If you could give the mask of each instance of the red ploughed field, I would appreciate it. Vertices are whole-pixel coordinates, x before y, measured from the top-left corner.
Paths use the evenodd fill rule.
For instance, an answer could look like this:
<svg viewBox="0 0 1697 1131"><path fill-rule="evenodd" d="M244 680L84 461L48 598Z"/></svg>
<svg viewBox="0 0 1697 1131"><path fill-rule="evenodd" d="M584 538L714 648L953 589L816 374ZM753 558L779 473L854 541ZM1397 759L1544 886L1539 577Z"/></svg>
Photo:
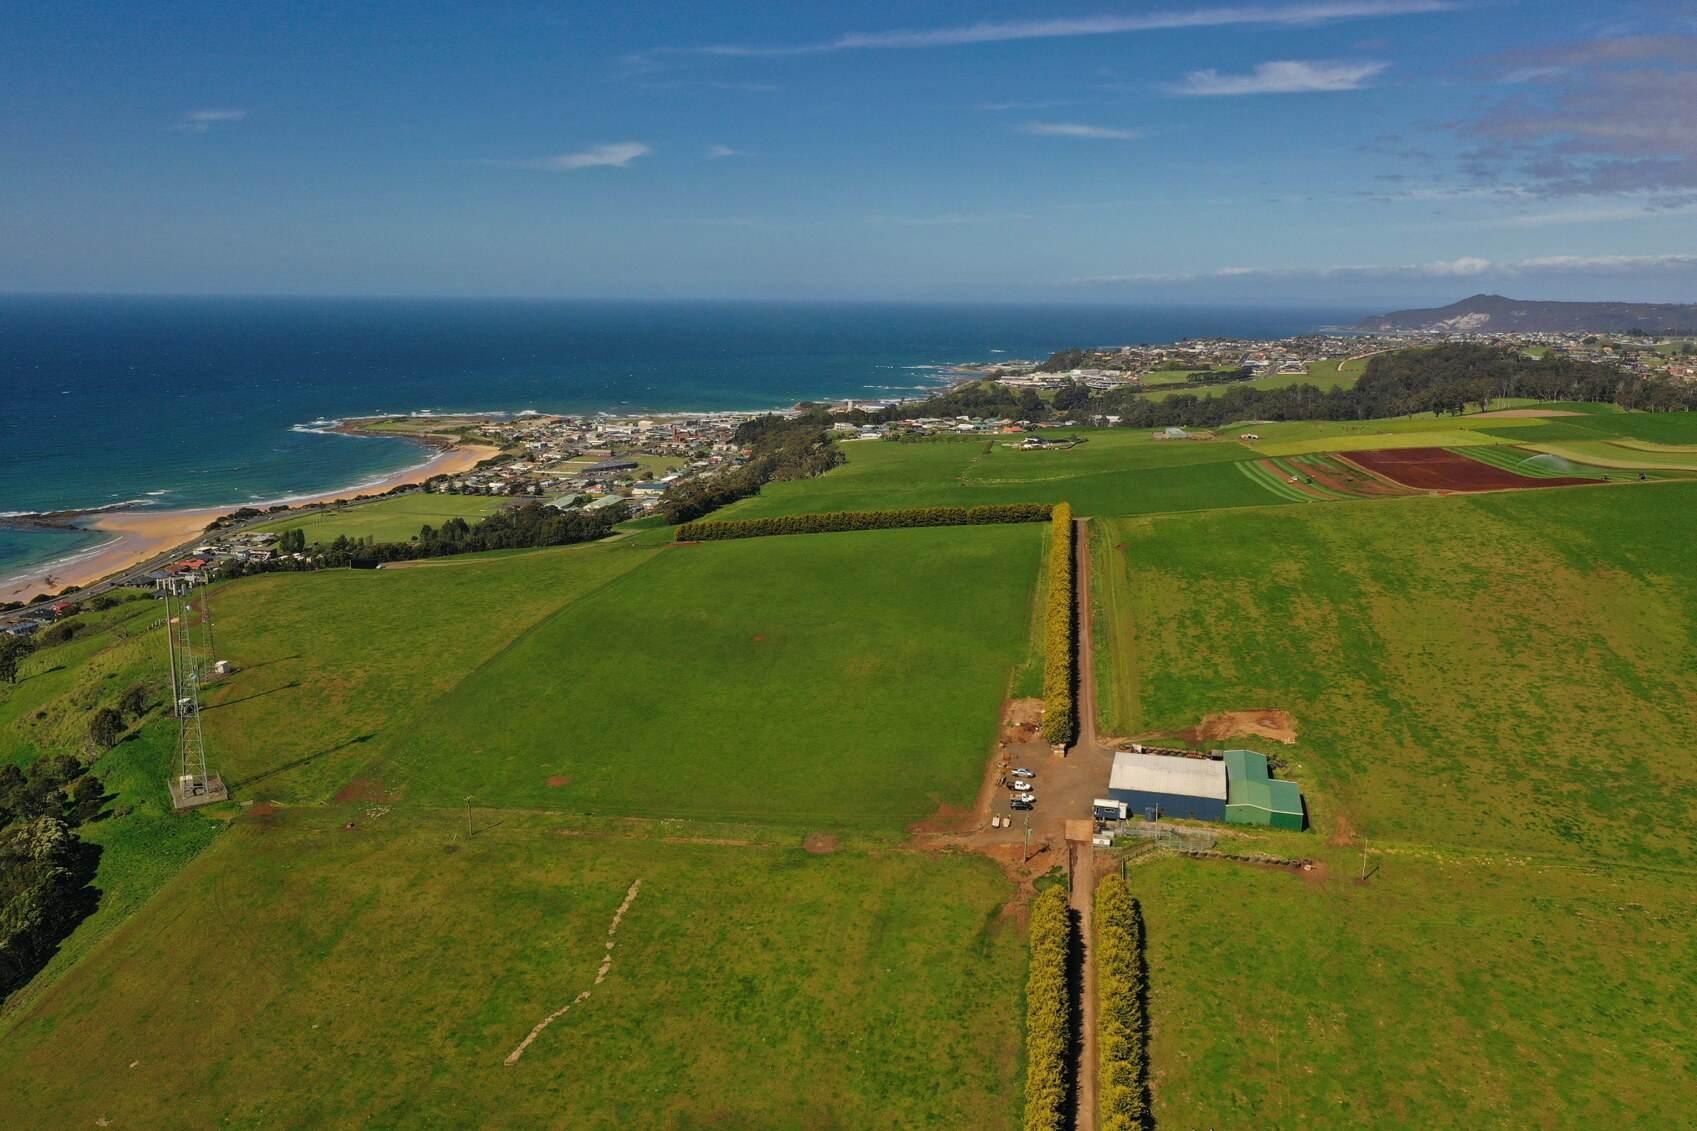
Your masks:
<svg viewBox="0 0 1697 1131"><path fill-rule="evenodd" d="M1417 489L1462 492L1551 487L1597 483L1595 479L1570 477L1536 478L1520 476L1506 470L1477 461L1443 448L1407 448L1354 451L1339 456L1365 469Z"/></svg>

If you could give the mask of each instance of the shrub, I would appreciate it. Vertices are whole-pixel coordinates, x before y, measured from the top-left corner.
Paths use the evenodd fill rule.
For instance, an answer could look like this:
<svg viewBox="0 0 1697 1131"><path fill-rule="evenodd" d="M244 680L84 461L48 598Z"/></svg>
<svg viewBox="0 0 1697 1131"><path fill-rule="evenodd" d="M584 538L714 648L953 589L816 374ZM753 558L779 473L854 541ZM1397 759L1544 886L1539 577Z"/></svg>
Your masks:
<svg viewBox="0 0 1697 1131"><path fill-rule="evenodd" d="M1065 887L1055 886L1040 892L1032 903L1030 921L1030 960L1027 988L1027 1071L1024 1131L1058 1131L1063 1125L1067 1096L1066 1060L1071 1046L1070 1017L1067 972L1070 928Z"/></svg>
<svg viewBox="0 0 1697 1131"><path fill-rule="evenodd" d="M1014 523L1039 521L1050 516L1050 505L1021 503L955 507L934 507L876 511L849 511L738 520L712 520L685 523L677 528L676 540L681 542L719 540L777 535L917 527Z"/></svg>
<svg viewBox="0 0 1697 1131"><path fill-rule="evenodd" d="M1147 1091L1147 975L1144 946L1144 927L1140 908L1120 876L1108 876L1096 891L1094 914L1097 979L1097 1019L1099 1128L1103 1131L1139 1131L1150 1123Z"/></svg>
<svg viewBox="0 0 1697 1131"><path fill-rule="evenodd" d="M1048 590L1045 615L1045 655L1043 737L1052 745L1065 745L1072 740L1076 729L1075 682L1075 622L1074 527L1070 505L1062 502L1052 510Z"/></svg>

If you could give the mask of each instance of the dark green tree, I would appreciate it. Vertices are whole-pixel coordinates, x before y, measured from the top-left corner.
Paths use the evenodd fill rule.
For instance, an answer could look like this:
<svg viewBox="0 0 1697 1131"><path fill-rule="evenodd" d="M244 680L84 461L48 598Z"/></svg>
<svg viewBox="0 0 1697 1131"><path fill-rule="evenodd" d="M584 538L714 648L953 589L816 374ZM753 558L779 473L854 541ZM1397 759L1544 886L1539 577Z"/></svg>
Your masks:
<svg viewBox="0 0 1697 1131"><path fill-rule="evenodd" d="M90 719L88 730L90 740L100 749L107 749L114 745L123 734L125 727L124 716L117 710L109 706L99 708Z"/></svg>
<svg viewBox="0 0 1697 1131"><path fill-rule="evenodd" d="M16 685L22 660L35 651L35 643L30 638L8 634L0 637L0 681Z"/></svg>

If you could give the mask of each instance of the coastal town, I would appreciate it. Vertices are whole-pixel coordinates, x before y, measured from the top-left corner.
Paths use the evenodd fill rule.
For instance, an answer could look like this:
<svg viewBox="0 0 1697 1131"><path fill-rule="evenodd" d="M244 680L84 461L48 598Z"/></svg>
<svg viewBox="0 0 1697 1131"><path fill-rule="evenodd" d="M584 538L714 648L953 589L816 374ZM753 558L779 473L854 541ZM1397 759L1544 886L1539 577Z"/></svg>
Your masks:
<svg viewBox="0 0 1697 1131"><path fill-rule="evenodd" d="M1697 383L1697 343L1687 338L1577 332L1489 332L1470 328L1382 333L1315 333L1268 340L1221 337L1187 339L1167 344L1068 348L1046 358L955 363L938 367L942 383L911 396L804 402L779 410L622 414L422 414L325 422L351 435L403 436L440 450L437 460L364 491L344 492L298 502L207 510L167 541L141 542L127 560L99 575L43 574L40 588L13 591L0 605L0 632L23 635L79 610L91 584L159 590L176 580L195 585L232 568L276 568L279 558L310 561L307 549L281 547L276 522L409 492L490 497L542 504L562 513L613 509L635 518L656 512L672 487L717 476L745 465L752 450L734 439L738 427L754 417L822 410L834 418L827 431L838 443L960 434L1022 436L1023 447L1048 446L1041 430L1121 424L1118 416L1051 413L1040 421L1013 415L903 413L933 396L987 381L1051 402L1067 388L1168 396L1241 384L1253 388L1315 381L1323 386L1348 380L1340 366L1399 349L1466 343L1609 365L1631 374ZM75 526L80 515L14 517L12 523ZM122 515L103 519L121 530Z"/></svg>

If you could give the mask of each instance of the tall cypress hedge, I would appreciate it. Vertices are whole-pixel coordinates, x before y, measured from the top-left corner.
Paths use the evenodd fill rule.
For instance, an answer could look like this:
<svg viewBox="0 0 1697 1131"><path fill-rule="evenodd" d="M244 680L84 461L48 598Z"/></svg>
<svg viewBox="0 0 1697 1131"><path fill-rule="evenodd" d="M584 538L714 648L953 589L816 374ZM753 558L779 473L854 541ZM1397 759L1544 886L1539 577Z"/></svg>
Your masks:
<svg viewBox="0 0 1697 1131"><path fill-rule="evenodd" d="M1041 892L1032 903L1030 919L1030 962L1027 987L1027 1069L1024 1131L1061 1131L1068 1097L1066 1063L1071 1045L1070 1016L1067 971L1070 927L1065 889L1057 885Z"/></svg>
<svg viewBox="0 0 1697 1131"><path fill-rule="evenodd" d="M919 527L1016 523L1040 521L1051 516L1050 504L1011 503L960 507L934 507L871 511L847 511L735 520L712 520L688 522L678 526L674 540L682 542L733 539L776 535Z"/></svg>
<svg viewBox="0 0 1697 1131"><path fill-rule="evenodd" d="M1096 963L1099 1131L1140 1131L1150 1123L1147 1093L1147 977L1142 912L1123 879L1113 874L1101 881L1095 896L1094 918Z"/></svg>
<svg viewBox="0 0 1697 1131"><path fill-rule="evenodd" d="M1060 503L1052 509L1048 591L1045 616L1045 656L1043 736L1051 745L1065 745L1071 742L1076 731L1075 678L1075 655L1076 651L1074 526L1070 504Z"/></svg>

